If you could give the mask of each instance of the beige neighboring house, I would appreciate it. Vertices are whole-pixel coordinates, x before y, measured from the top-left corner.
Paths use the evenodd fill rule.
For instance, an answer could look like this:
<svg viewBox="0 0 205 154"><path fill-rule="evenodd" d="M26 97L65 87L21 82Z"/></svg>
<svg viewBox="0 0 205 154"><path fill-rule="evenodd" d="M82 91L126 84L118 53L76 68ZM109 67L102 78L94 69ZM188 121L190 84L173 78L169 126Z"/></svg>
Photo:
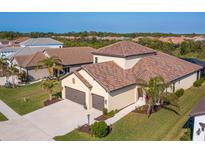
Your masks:
<svg viewBox="0 0 205 154"><path fill-rule="evenodd" d="M105 107L109 111L117 109L121 109L134 103L138 106L144 105L146 96L142 88L142 81L149 81L149 79L160 75L164 78L166 82L171 82L171 87L167 90L173 92L181 88L186 89L190 88L193 84L200 76L200 71L202 67L164 53L151 49L130 41L121 41L105 47L101 48L96 51L92 52L94 64L83 65L80 69L76 70L65 76L61 79L62 89L62 97L82 105L89 109L94 108L102 111Z"/></svg>
<svg viewBox="0 0 205 154"><path fill-rule="evenodd" d="M70 47L66 48L52 48L44 49L43 51L39 51L32 54L26 55L20 55L14 56L12 63L16 64L18 66L19 70L26 71L27 74L29 78L29 81L38 80L49 76L49 74L47 68L39 68L39 62L49 57L53 56L57 57L61 60L63 69L60 73L61 74L65 74L80 68L81 65L93 63L93 55L90 53L96 49L94 49L90 47Z"/></svg>

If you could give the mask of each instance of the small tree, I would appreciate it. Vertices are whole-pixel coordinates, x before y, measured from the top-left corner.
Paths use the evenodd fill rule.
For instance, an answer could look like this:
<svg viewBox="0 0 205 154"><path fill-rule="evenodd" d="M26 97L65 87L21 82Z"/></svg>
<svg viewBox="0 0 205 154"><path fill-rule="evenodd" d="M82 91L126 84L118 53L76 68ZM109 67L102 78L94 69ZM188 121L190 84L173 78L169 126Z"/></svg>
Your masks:
<svg viewBox="0 0 205 154"><path fill-rule="evenodd" d="M48 92L49 100L51 101L52 100L52 96L55 86L57 83L57 81L55 80L46 80L42 82L42 85L43 89L47 91Z"/></svg>
<svg viewBox="0 0 205 154"><path fill-rule="evenodd" d="M169 102L169 103L174 105L175 106L179 107L179 106L176 101L175 97L171 97L170 98L169 93L166 92L166 90L169 86L164 80L162 77L158 76L158 77L151 78L148 83L148 84L145 85L144 88L145 91L147 96L148 96L148 100L147 102L148 108L147 113L149 117L152 112L155 105L157 105L161 104L165 102Z"/></svg>
<svg viewBox="0 0 205 154"><path fill-rule="evenodd" d="M49 57L41 61L39 61L39 66L38 68L42 67L46 67L48 69L49 75L53 77L54 75L54 70L55 70L59 71L63 69L62 68L61 63L62 63L60 59L58 57L52 56L53 57Z"/></svg>

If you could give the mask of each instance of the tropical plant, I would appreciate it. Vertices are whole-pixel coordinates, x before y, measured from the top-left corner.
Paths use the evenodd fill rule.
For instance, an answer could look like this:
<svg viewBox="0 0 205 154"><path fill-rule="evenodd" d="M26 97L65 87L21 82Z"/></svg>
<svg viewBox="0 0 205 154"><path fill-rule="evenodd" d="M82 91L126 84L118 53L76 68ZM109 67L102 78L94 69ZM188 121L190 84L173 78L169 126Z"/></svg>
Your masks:
<svg viewBox="0 0 205 154"><path fill-rule="evenodd" d="M22 71L18 73L18 79L22 81L20 82L27 82L28 78L28 76L26 72L24 71Z"/></svg>
<svg viewBox="0 0 205 154"><path fill-rule="evenodd" d="M44 80L42 83L42 85L43 89L47 91L48 92L49 100L51 101L52 100L52 96L55 86L57 83L57 81L55 80L51 80L47 79L49 80Z"/></svg>
<svg viewBox="0 0 205 154"><path fill-rule="evenodd" d="M48 57L45 59L41 61L40 60L38 65L40 66L38 68L42 67L46 67L48 70L50 76L53 77L54 75L54 70L60 71L61 69L62 71L61 61L58 57L54 56L50 57Z"/></svg>
<svg viewBox="0 0 205 154"><path fill-rule="evenodd" d="M16 76L18 75L19 71L17 68L17 65L15 64L10 64L7 71L7 77L9 77L9 75L12 79L12 87L15 88L16 87L15 80Z"/></svg>
<svg viewBox="0 0 205 154"><path fill-rule="evenodd" d="M164 103L167 102L177 107L179 107L178 103L177 105L176 97L175 97L171 94L167 92L166 91L166 90L169 86L169 84L165 83L164 79L162 77L158 76L158 77L151 78L148 83L147 85L146 83L143 89L144 89L146 94L148 98L146 104L147 102L148 107L147 111L148 117L150 116L153 110L155 105L159 105Z"/></svg>
<svg viewBox="0 0 205 154"><path fill-rule="evenodd" d="M7 71L8 67L8 60L4 55L0 57L0 76L4 76L6 71Z"/></svg>

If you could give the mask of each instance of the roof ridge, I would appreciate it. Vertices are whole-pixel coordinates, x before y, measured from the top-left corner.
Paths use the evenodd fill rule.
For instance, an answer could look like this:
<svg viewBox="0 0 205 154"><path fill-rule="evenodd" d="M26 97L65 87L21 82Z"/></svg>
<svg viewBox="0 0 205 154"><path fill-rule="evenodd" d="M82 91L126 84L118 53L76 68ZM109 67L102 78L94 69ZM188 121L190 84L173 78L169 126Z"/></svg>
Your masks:
<svg viewBox="0 0 205 154"><path fill-rule="evenodd" d="M119 43L122 50L124 56L126 56L124 49L122 45L122 42Z"/></svg>
<svg viewBox="0 0 205 154"><path fill-rule="evenodd" d="M35 58L38 54L42 52L36 52L36 53L34 53L33 55L31 55L31 57L27 61L24 61L24 63L23 64L26 65L26 66L31 63L32 60ZM25 62L27 62L26 64ZM24 63L25 63L25 64Z"/></svg>

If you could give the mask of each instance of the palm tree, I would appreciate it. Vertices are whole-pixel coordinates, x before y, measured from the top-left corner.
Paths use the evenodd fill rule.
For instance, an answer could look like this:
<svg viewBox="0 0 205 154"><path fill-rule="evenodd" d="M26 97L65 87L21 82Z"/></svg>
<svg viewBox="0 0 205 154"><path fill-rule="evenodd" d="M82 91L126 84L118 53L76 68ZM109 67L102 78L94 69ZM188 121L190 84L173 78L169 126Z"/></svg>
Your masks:
<svg viewBox="0 0 205 154"><path fill-rule="evenodd" d="M54 90L55 86L57 83L57 81L55 80L44 80L42 83L43 90L44 88L48 93L49 99L51 102L52 98L52 94Z"/></svg>
<svg viewBox="0 0 205 154"><path fill-rule="evenodd" d="M151 114L155 105L160 105L164 103L164 102L168 102L173 105L177 107L179 107L178 103L177 105L176 97L172 97L174 96L167 92L166 91L166 90L169 86L169 84L165 83L164 79L162 77L158 76L158 77L151 78L148 83L144 87L145 92L148 98L147 103L148 107L147 111L148 117Z"/></svg>
<svg viewBox="0 0 205 154"><path fill-rule="evenodd" d="M4 76L6 71L7 71L9 63L8 65L8 60L4 55L0 57L0 76Z"/></svg>
<svg viewBox="0 0 205 154"><path fill-rule="evenodd" d="M50 76L54 76L54 70L57 70L57 72L61 70L62 70L62 68L61 63L62 63L60 59L58 57L54 56L50 57L48 57L45 59L41 61L39 61L39 67L43 67L42 66L47 68Z"/></svg>

